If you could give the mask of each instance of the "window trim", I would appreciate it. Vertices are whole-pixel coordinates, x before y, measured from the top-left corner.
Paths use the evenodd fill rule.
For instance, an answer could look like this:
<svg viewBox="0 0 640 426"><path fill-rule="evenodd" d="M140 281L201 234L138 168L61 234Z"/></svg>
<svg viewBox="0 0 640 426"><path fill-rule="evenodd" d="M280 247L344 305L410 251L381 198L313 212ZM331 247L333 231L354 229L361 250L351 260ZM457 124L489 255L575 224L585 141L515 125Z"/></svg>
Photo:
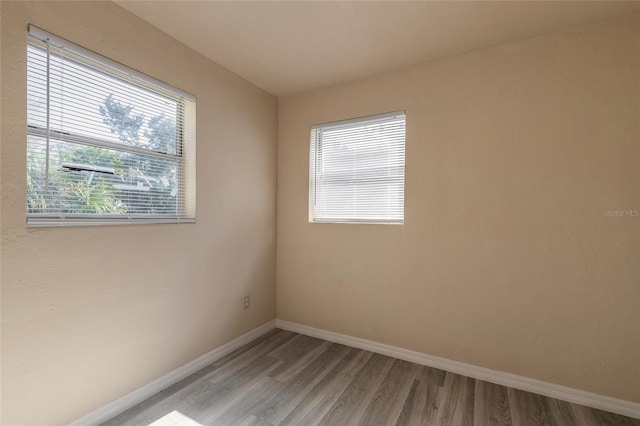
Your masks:
<svg viewBox="0 0 640 426"><path fill-rule="evenodd" d="M142 155L176 163L185 175L193 175L193 193L187 191L181 196L184 202L195 197L195 170L187 170L188 165L195 165L195 141L195 105L197 98L193 95L120 63L47 32L32 24L28 24L28 44L43 47L49 45L55 48L64 50L66 55L76 61L86 64L97 72L101 72L110 77L120 79L125 83L133 84L174 100L182 111L181 119L176 122L178 138L176 146L176 154L162 152L126 145L96 137L61 131L31 124L27 124L27 135L54 141L66 142L81 146L102 148L127 153ZM47 227L125 225L195 223L195 198L191 206L192 213L188 216L129 214L116 214L112 215L96 214L28 213L26 215L26 226L31 227ZM193 143L185 150L185 126L189 126L193 134ZM193 102L193 117L188 118L185 114L186 102ZM185 185L189 185L186 178L181 182ZM188 159L187 152L192 152Z"/></svg>
<svg viewBox="0 0 640 426"><path fill-rule="evenodd" d="M127 216L123 215L118 216L100 215L76 215L70 216L60 215L56 216L50 214L32 213L27 223L28 227L64 227L87 226L133 225L154 224L191 224L195 223L195 218L189 218L150 216L149 215L141 216L131 215Z"/></svg>
<svg viewBox="0 0 640 426"><path fill-rule="evenodd" d="M309 185L308 208L308 220L310 224L357 224L380 225L404 225L405 221L404 212L405 203L403 194L403 217L399 220L383 220L361 219L352 218L346 219L324 219L314 217L315 197L316 197L315 184L318 166L311 163L313 157L318 163L317 146L315 155L313 151L314 145L311 139L309 149ZM329 127L332 129L343 127L348 127L351 125L368 121L379 120L401 116L405 118L405 138L404 143L406 152L406 110L398 110L389 112L358 117L342 120L326 122L310 125L309 131L311 136L314 130L321 130ZM406 182L406 153L403 161L404 172L402 176L403 187ZM389 180L398 178L389 178Z"/></svg>
<svg viewBox="0 0 640 426"><path fill-rule="evenodd" d="M366 121L381 120L387 118L391 118L396 116L403 115L406 117L406 110L398 110L389 112L364 116L341 120L335 121L325 122L317 124L310 126L310 130L323 129L321 128L332 127L330 128L346 127L350 125Z"/></svg>

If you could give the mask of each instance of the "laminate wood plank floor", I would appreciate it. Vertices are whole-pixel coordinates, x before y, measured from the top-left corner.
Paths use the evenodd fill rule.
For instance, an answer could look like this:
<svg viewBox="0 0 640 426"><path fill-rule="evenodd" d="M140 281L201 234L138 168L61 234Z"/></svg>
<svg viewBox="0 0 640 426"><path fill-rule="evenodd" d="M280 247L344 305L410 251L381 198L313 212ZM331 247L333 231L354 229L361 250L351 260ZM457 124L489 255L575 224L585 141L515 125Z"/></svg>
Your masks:
<svg viewBox="0 0 640 426"><path fill-rule="evenodd" d="M247 426L304 425L348 426L352 425L473 426L592 426L615 425L640 426L640 420L630 418L446 372L436 369L282 330L275 330L228 355L107 422L104 425L167 426L229 425Z"/></svg>

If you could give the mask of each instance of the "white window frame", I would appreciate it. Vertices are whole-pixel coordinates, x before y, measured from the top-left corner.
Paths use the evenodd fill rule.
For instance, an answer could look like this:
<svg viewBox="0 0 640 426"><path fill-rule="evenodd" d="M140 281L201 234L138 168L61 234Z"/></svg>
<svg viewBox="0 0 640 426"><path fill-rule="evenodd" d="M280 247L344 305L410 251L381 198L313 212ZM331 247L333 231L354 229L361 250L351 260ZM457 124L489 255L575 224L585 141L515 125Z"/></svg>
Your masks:
<svg viewBox="0 0 640 426"><path fill-rule="evenodd" d="M309 178L309 203L308 207L310 223L340 223L363 224L404 224L404 196L405 174L406 118L406 112L403 110L374 115L318 124L311 126L310 133ZM390 218L386 217L374 218L354 215L350 217L332 217L324 216L317 211L322 209L317 204L317 193L323 179L318 176L318 171L322 147L322 133L324 129L357 127L370 123L392 121L401 117L404 121L403 136L401 150L401 165L402 169L401 182L401 196L397 199L401 200L401 217ZM399 176L388 177L388 183L398 180ZM385 182L383 177L382 182Z"/></svg>
<svg viewBox="0 0 640 426"><path fill-rule="evenodd" d="M195 223L195 107L196 97L191 94L59 37L45 31L29 23L28 32L30 43L42 43L45 47L50 46L61 49L71 54L80 62L86 61L91 67L99 66L101 71L108 75L113 75L155 92L174 98L183 110L189 108L189 116L183 115L176 123L179 137L176 141L176 154L164 153L122 144L100 138L58 132L50 128L48 121L46 127L37 126L32 124L27 126L27 135L44 138L47 142L46 174L48 177L49 169L48 150L49 140L60 140L80 146L90 146L153 157L178 163L182 171L186 176L182 182L189 188L182 187L181 199L189 205L187 215L162 214L154 215L117 214L111 215L83 214L33 213L27 213L27 227L56 226L103 225L134 224L189 223ZM191 141L188 145L184 142L185 126L189 128ZM189 101L189 107L185 106L185 101ZM96 170L101 168L95 165Z"/></svg>

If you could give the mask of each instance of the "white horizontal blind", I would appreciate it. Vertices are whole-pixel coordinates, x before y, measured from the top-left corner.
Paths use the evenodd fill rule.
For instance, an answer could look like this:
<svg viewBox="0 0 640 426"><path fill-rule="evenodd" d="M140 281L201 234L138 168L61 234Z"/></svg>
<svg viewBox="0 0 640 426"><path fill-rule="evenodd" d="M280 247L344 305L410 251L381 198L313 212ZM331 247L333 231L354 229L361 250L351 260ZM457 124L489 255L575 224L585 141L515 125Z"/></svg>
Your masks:
<svg viewBox="0 0 640 426"><path fill-rule="evenodd" d="M74 225L81 224L193 222L195 217L195 97L156 80L34 27L30 27L30 35L27 51L27 218L29 225Z"/></svg>
<svg viewBox="0 0 640 426"><path fill-rule="evenodd" d="M373 116L318 125L311 127L310 172L310 222L320 222L404 223L405 131L405 112L395 112Z"/></svg>

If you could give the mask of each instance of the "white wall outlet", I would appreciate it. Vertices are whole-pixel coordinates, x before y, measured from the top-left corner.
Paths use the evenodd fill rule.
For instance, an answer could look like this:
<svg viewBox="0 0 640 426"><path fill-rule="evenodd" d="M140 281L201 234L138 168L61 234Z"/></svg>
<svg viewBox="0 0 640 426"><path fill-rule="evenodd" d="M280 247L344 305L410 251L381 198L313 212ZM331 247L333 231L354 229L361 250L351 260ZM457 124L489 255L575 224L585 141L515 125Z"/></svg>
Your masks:
<svg viewBox="0 0 640 426"><path fill-rule="evenodd" d="M244 298L244 302L243 309L246 310L249 308L250 304L250 296L248 295L247 294Z"/></svg>

